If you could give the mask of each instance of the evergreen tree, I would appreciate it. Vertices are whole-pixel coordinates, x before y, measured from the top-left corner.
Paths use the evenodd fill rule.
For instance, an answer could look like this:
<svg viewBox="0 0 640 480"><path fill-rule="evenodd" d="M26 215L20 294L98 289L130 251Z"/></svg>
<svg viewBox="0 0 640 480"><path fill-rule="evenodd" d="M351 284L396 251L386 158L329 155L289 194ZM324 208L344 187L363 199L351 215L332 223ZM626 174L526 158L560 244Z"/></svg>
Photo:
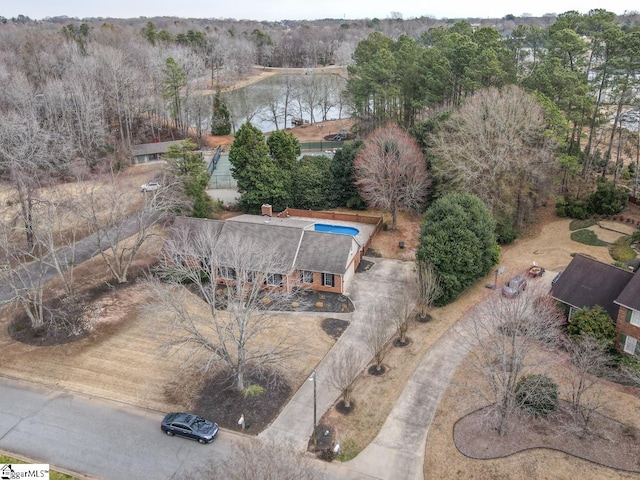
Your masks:
<svg viewBox="0 0 640 480"><path fill-rule="evenodd" d="M183 185L186 196L190 198L192 202L192 207L189 215L200 218L208 218L212 210L213 203L206 191L208 185L209 177L202 159L200 153L196 151L197 145L190 140L186 140L178 144L171 145L166 156L171 159L171 169L174 174L180 180Z"/></svg>
<svg viewBox="0 0 640 480"><path fill-rule="evenodd" d="M416 256L417 260L432 265L441 287L441 294L433 304L443 306L453 301L479 278L489 273L498 260L498 248L495 235L495 223L485 204L478 198L467 193L454 193L443 196L431 205L425 213L421 227L420 240Z"/></svg>
<svg viewBox="0 0 640 480"><path fill-rule="evenodd" d="M243 210L250 213L259 213L262 204L271 204L276 211L285 209L290 204L290 193L287 188L286 179L277 165L269 156L269 150L263 134L259 129L246 121L237 132L229 152L229 160L232 166L230 171L237 183L238 190L241 195L240 205Z"/></svg>
<svg viewBox="0 0 640 480"><path fill-rule="evenodd" d="M171 56L166 60L163 72L164 76L162 85L162 92L165 99L169 101L169 110L176 128L180 128L182 124L182 99L180 91L187 83L186 73L178 63Z"/></svg>
<svg viewBox="0 0 640 480"><path fill-rule="evenodd" d="M330 175L331 160L325 156L304 156L298 163L293 175L292 182L295 188L292 194L294 200L293 205L297 208L304 209L319 210L327 208L329 205L328 196L331 176Z"/></svg>
<svg viewBox="0 0 640 480"><path fill-rule="evenodd" d="M354 161L357 155L359 149L363 146L363 142L358 140L352 143L345 144L342 148L337 150L330 165L330 182L328 194L328 202L331 207L342 207L364 209L366 204L360 197L355 184L355 176Z"/></svg>
<svg viewBox="0 0 640 480"><path fill-rule="evenodd" d="M229 135L231 132L230 112L226 103L221 97L220 89L218 86L213 102L213 110L211 126L211 131L212 135Z"/></svg>

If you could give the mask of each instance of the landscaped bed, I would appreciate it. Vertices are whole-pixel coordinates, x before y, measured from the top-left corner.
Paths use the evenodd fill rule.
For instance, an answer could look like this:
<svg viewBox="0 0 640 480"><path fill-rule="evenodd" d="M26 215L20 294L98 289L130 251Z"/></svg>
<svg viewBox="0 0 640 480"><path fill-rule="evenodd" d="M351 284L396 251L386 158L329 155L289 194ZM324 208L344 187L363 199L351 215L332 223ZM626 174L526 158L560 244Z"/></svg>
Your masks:
<svg viewBox="0 0 640 480"><path fill-rule="evenodd" d="M570 424L571 420L566 413L557 413L538 418L521 414L518 418L514 433L501 437L496 430L488 427L484 422L486 416L482 408L465 416L456 422L453 433L455 445L465 456L479 460L495 459L538 448L544 448L558 451L614 469L640 473L640 429L594 412L590 424L591 434L581 435L577 432L561 426ZM569 406L561 402L564 408Z"/></svg>
<svg viewBox="0 0 640 480"><path fill-rule="evenodd" d="M600 414L594 415L591 433L582 438L568 428L567 419L560 414L554 414L547 419L537 419L525 416L519 417L513 422L507 436L501 438L495 429L481 420L483 401L474 393L474 369L464 361L457 370L450 387L442 398L429 432L425 454L425 478L456 478L581 479L605 480L637 478L637 474L623 470L639 470L638 456L640 420L635 413L640 406L640 401L634 389L603 381ZM554 380L562 380L565 363L559 357L560 362L550 372Z"/></svg>

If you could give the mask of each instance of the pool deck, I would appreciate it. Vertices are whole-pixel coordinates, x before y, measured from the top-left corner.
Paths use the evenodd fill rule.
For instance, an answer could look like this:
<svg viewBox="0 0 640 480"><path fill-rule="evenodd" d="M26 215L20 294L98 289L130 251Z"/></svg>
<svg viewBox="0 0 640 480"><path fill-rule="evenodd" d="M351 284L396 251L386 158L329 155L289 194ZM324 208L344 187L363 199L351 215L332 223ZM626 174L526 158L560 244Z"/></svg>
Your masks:
<svg viewBox="0 0 640 480"><path fill-rule="evenodd" d="M289 217L249 215L245 214L228 219L227 221L234 221L252 223L259 223L270 224L276 226L284 226L305 229L310 229L316 223L320 224L352 227L358 229L359 233L353 238L361 245L365 245L373 235L375 231L375 225L370 224L346 221L321 219L293 216ZM324 233L331 233L329 232L321 232Z"/></svg>

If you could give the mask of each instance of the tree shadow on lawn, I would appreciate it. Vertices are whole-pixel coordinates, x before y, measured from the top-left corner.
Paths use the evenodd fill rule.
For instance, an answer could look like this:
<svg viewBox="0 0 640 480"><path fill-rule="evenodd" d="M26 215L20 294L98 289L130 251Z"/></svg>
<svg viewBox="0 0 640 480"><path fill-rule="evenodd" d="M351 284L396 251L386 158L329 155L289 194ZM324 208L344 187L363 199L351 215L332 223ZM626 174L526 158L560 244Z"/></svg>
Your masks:
<svg viewBox="0 0 640 480"><path fill-rule="evenodd" d="M555 413L546 418L523 415L518 417L518 426L506 436L500 436L497 430L491 427L486 420L489 407L484 407L461 418L454 426L453 434L456 447L462 454L468 457L481 460L501 458L532 449L544 448L559 451L610 468L632 472L640 473L640 429L622 423L598 413L594 413L590 425L591 434L581 436L573 429L561 427L570 423L569 414L560 412ZM565 402L559 402L564 412L568 406Z"/></svg>
<svg viewBox="0 0 640 480"><path fill-rule="evenodd" d="M282 377L272 372L259 375L255 373L247 375L246 386L258 385L264 389L260 394L248 395L233 388L232 381L225 372L220 372L204 379L197 373L191 375L187 374L165 388L165 397L172 403L185 406L190 411L218 423L220 427L238 431L243 430L238 421L242 415L245 420L245 432L256 436L275 419L290 397L292 390Z"/></svg>

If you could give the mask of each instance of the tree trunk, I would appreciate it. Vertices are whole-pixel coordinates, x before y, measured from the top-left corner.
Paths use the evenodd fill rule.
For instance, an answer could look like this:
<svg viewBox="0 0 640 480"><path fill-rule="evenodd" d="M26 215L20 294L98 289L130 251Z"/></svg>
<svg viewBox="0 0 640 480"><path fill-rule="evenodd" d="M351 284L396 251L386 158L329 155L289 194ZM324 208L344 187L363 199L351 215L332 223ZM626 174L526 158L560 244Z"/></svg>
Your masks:
<svg viewBox="0 0 640 480"><path fill-rule="evenodd" d="M243 346L238 346L238 356L236 372L236 389L240 392L244 391L246 387L245 383L246 365L245 351Z"/></svg>
<svg viewBox="0 0 640 480"><path fill-rule="evenodd" d="M608 144L607 150L605 156L605 162L602 174L602 178L605 178L608 166L611 158L611 154L614 140L617 129L620 122L620 116L622 108L622 95L618 103L616 112Z"/></svg>
<svg viewBox="0 0 640 480"><path fill-rule="evenodd" d="M29 252L33 251L34 245L34 232L33 209L33 201L32 194L29 187L19 180L18 187L18 194L23 216L27 245Z"/></svg>

